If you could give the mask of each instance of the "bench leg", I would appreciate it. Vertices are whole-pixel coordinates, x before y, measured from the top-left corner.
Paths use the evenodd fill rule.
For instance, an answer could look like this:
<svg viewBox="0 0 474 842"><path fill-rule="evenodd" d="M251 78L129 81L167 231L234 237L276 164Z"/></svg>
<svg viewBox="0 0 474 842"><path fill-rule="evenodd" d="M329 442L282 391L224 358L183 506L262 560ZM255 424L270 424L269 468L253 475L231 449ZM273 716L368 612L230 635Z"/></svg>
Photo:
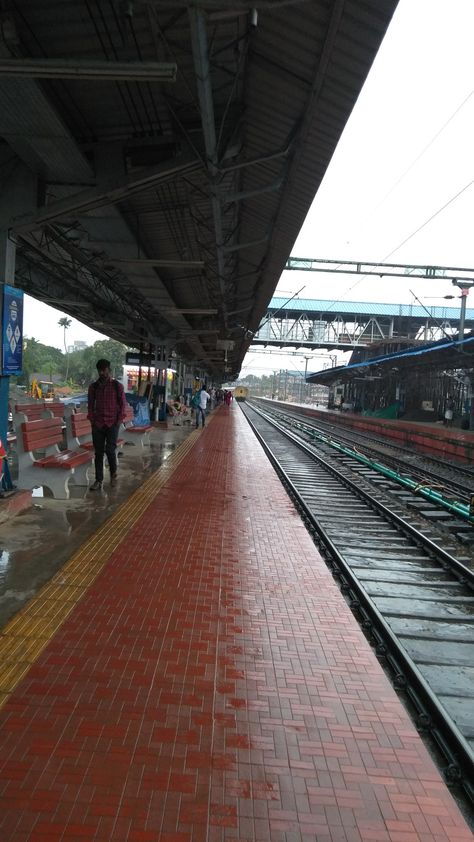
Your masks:
<svg viewBox="0 0 474 842"><path fill-rule="evenodd" d="M49 488L55 499L69 499L69 480L71 475L69 471L60 470L56 471L52 469L49 471L39 471L36 473L40 474L40 479L38 480L38 484Z"/></svg>
<svg viewBox="0 0 474 842"><path fill-rule="evenodd" d="M87 463L75 468L72 477L72 481L74 485L81 486L89 486L90 483L89 470L91 463Z"/></svg>
<svg viewBox="0 0 474 842"><path fill-rule="evenodd" d="M146 434L140 434L125 434L124 438L127 443L135 445L138 444L143 448L144 444L143 440Z"/></svg>

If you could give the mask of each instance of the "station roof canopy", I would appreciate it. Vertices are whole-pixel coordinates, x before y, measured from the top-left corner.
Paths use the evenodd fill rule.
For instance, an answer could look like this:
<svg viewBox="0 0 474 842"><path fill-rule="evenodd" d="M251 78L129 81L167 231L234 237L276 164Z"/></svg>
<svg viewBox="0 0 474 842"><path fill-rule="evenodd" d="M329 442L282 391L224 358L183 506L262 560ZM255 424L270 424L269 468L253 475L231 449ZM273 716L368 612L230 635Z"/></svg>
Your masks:
<svg viewBox="0 0 474 842"><path fill-rule="evenodd" d="M445 338L433 343L421 343L415 346L405 348L394 353L371 357L365 360L316 372L307 377L308 382L320 383L328 386L338 382L347 382L353 379L361 379L365 377L383 376L393 372L404 372L424 369L441 370L470 369L474 368L474 333L461 340Z"/></svg>
<svg viewBox="0 0 474 842"><path fill-rule="evenodd" d="M396 7L397 0L187 0L10 0L2 5L0 72L0 161L3 225L17 237L16 283L32 295L67 312L93 328L135 347L148 341L164 345L215 374L235 375L262 317Z"/></svg>

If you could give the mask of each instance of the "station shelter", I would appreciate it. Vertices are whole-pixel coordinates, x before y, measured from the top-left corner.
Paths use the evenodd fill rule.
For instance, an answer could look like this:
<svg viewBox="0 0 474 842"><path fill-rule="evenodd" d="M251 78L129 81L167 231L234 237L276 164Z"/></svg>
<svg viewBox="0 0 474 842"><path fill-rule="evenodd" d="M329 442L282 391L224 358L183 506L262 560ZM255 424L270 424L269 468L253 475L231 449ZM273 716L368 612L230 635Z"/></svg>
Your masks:
<svg viewBox="0 0 474 842"><path fill-rule="evenodd" d="M387 418L401 418L405 420L438 422L443 419L448 403L454 404L455 424L469 430L472 423L473 408L474 335L470 334L461 341L448 337L433 343L420 343L386 342L380 347L354 351L347 365L313 373L308 378L309 383L319 383L330 387L329 407Z"/></svg>

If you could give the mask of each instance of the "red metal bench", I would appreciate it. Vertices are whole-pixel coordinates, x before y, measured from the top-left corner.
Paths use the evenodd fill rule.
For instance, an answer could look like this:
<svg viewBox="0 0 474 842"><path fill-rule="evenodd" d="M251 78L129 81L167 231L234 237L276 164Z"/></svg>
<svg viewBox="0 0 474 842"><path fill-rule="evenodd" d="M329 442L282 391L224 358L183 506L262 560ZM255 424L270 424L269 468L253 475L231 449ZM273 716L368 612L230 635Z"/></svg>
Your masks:
<svg viewBox="0 0 474 842"><path fill-rule="evenodd" d="M50 413L54 417L63 418L65 407L63 403L59 402L55 402L35 401L36 402L29 403L15 404L15 411L26 415L29 421L38 420L44 418L46 413Z"/></svg>
<svg viewBox="0 0 474 842"><path fill-rule="evenodd" d="M74 451L79 449L94 450L92 438L91 424L87 417L87 413L83 412L75 412L71 406L66 412L66 436L67 446L70 451ZM117 448L122 448L124 442L124 438L118 438L117 443Z"/></svg>
<svg viewBox="0 0 474 842"><path fill-rule="evenodd" d="M61 402L44 402L44 410L47 412L51 412L54 417L60 418L64 418L65 409L65 405Z"/></svg>
<svg viewBox="0 0 474 842"><path fill-rule="evenodd" d="M149 439L149 434L152 429L151 425L133 425L134 413L133 409L128 403L127 405L126 415L123 424L123 434L126 442L131 443L135 443L136 439L139 438L140 443L143 447L145 438Z"/></svg>
<svg viewBox="0 0 474 842"><path fill-rule="evenodd" d="M43 401L37 401L37 402L21 404L15 404L14 409L16 413L21 413L27 416L28 421L38 420L42 419L45 409L45 405Z"/></svg>
<svg viewBox="0 0 474 842"><path fill-rule="evenodd" d="M81 449L60 451L58 445L63 442L63 418L52 417L30 421L25 414L20 412L15 415L19 472L19 484L23 487L35 487L41 485L49 487L55 497L69 498L69 481L73 478L75 484L88 486L87 470L92 459L92 452Z"/></svg>

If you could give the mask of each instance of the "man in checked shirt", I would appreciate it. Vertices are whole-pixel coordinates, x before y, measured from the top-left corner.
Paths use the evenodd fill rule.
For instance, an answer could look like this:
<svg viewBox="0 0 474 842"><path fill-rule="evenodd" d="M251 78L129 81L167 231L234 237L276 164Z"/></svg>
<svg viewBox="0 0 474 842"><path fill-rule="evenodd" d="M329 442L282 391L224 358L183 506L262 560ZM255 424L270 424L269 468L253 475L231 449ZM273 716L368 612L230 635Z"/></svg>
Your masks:
<svg viewBox="0 0 474 842"><path fill-rule="evenodd" d="M110 470L110 479L113 486L117 481L117 459L116 450L119 427L126 414L126 403L124 389L121 383L111 377L110 361L101 358L96 365L98 372L98 379L89 386L88 395L88 415L92 428L92 436L95 453L95 481L91 487L91 492L102 488L104 472L104 453L106 454Z"/></svg>

